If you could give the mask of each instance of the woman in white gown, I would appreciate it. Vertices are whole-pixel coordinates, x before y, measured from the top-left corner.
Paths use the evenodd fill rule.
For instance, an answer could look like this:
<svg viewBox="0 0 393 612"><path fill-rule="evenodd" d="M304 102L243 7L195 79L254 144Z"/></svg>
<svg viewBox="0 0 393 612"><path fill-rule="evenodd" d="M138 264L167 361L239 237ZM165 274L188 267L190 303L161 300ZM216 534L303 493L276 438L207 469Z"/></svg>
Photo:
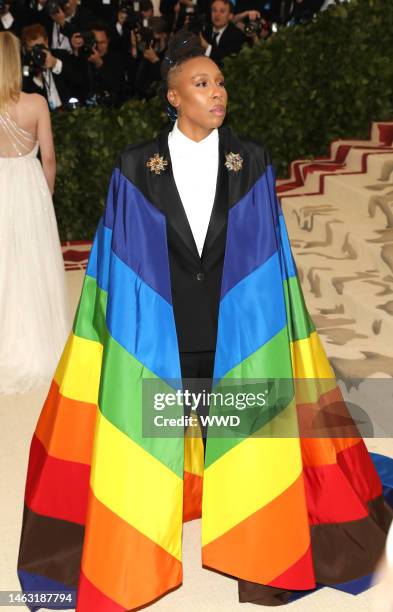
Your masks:
<svg viewBox="0 0 393 612"><path fill-rule="evenodd" d="M22 392L49 382L53 374L71 326L63 262L52 200L55 179L56 165L50 118L46 100L37 94L28 95L21 92L21 72L19 42L11 33L3 32L0 36L0 394ZM40 148L42 165L36 156Z"/></svg>

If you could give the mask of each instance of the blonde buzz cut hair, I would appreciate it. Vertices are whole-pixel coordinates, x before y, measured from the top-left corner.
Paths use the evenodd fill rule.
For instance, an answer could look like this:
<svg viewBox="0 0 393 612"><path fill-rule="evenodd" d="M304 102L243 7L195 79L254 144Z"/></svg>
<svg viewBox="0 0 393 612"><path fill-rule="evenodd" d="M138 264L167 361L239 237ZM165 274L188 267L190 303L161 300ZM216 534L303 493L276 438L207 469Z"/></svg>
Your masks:
<svg viewBox="0 0 393 612"><path fill-rule="evenodd" d="M15 102L18 100L22 86L22 75L20 51L20 43L18 38L13 34L9 32L0 32L0 109L5 109L10 102Z"/></svg>

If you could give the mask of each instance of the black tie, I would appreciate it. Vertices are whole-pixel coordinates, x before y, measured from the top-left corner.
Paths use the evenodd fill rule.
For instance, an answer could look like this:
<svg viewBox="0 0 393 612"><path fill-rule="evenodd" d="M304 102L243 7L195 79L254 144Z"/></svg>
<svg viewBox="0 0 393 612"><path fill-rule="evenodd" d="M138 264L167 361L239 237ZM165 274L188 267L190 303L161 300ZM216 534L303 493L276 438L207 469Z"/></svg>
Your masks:
<svg viewBox="0 0 393 612"><path fill-rule="evenodd" d="M217 42L217 38L219 34L219 32L214 32L213 30L212 35L212 46L213 46L217 47L218 43Z"/></svg>

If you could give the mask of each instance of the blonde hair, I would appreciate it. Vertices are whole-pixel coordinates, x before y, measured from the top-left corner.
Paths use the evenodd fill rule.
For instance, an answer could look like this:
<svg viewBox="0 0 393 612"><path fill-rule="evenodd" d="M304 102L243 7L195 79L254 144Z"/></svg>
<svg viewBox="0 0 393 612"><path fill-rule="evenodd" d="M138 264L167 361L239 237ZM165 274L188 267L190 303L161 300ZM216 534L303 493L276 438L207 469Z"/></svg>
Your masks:
<svg viewBox="0 0 393 612"><path fill-rule="evenodd" d="M4 109L11 101L17 101L21 92L22 84L22 76L20 50L20 43L18 38L10 32L0 32L0 109Z"/></svg>

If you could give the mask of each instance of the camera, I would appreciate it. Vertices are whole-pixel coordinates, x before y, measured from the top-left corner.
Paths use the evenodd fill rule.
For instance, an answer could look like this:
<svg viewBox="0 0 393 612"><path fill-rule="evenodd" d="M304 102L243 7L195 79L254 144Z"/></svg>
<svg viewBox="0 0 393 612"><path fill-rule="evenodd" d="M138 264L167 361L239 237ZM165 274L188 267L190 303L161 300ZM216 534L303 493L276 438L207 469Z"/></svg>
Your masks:
<svg viewBox="0 0 393 612"><path fill-rule="evenodd" d="M82 46L79 49L79 57L87 59L91 56L94 51L96 47L96 43L94 33L91 31L85 31L80 33L80 36L83 42Z"/></svg>
<svg viewBox="0 0 393 612"><path fill-rule="evenodd" d="M263 28L264 20L260 17L254 20L252 20L247 16L244 20L244 34L247 36L254 36L254 34L258 35L259 36Z"/></svg>
<svg viewBox="0 0 393 612"><path fill-rule="evenodd" d="M57 14L60 10L64 12L65 8L68 4L68 0L48 0L45 6L45 9L49 16L53 16Z"/></svg>
<svg viewBox="0 0 393 612"><path fill-rule="evenodd" d="M142 53L151 46L154 40L154 33L152 29L146 25L139 25L135 28L135 32L137 43L137 47L138 51Z"/></svg>
<svg viewBox="0 0 393 612"><path fill-rule="evenodd" d="M199 13L190 14L189 19L187 26L187 29L191 32L197 35L204 32L207 24L207 19L204 13L197 14Z"/></svg>
<svg viewBox="0 0 393 612"><path fill-rule="evenodd" d="M45 67L46 60L47 54L47 47L43 44L37 44L32 47L33 48L24 54L23 76L35 76L39 74Z"/></svg>

